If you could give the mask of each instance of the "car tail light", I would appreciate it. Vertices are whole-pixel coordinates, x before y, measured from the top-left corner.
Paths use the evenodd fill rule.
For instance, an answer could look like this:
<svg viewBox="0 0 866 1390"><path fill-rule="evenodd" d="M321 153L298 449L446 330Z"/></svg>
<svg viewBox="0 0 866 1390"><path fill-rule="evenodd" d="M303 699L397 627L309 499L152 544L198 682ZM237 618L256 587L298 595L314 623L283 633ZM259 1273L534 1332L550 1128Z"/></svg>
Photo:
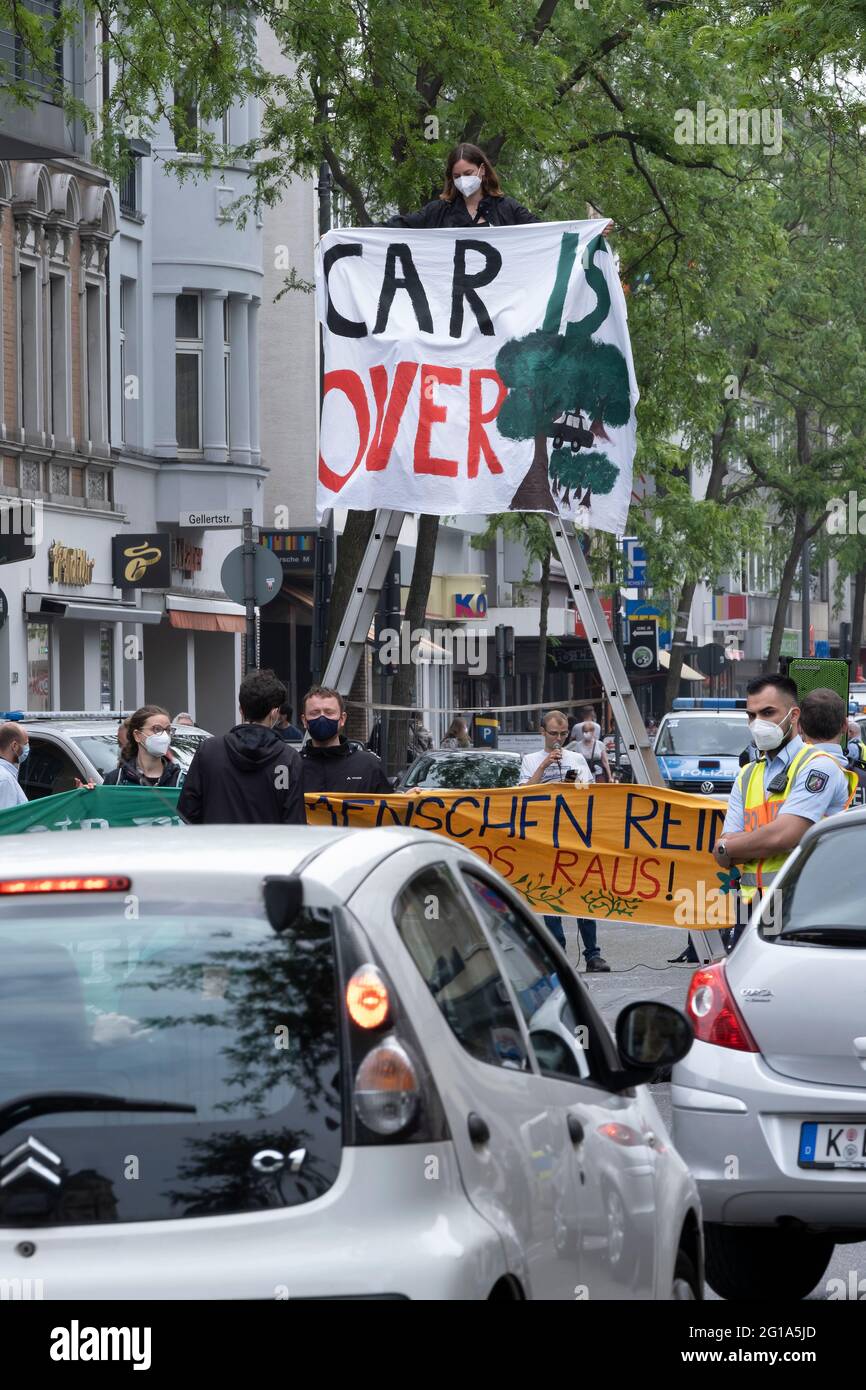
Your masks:
<svg viewBox="0 0 866 1390"><path fill-rule="evenodd" d="M14 879L0 880L0 895L20 895L50 893L106 892L117 892L129 890L131 883L130 878L117 876L81 876L77 877L45 877L26 879Z"/></svg>
<svg viewBox="0 0 866 1390"><path fill-rule="evenodd" d="M413 1120L418 1110L421 1086L415 1067L406 1049L394 1035L373 1047L365 1056L356 1073L354 1089L354 1104L357 1115L370 1130L379 1135L394 1135L404 1130Z"/></svg>
<svg viewBox="0 0 866 1390"><path fill-rule="evenodd" d="M348 983L346 991L346 1004L350 1018L359 1027L365 1029L374 1029L383 1025L388 1018L390 1010L390 1003L387 986L381 974L375 966L367 964L354 971Z"/></svg>
<svg viewBox="0 0 866 1390"><path fill-rule="evenodd" d="M729 988L723 961L695 971L690 984L686 1005L686 1012L693 1025L696 1038L701 1041L735 1050L755 1052L759 1049L738 1009Z"/></svg>

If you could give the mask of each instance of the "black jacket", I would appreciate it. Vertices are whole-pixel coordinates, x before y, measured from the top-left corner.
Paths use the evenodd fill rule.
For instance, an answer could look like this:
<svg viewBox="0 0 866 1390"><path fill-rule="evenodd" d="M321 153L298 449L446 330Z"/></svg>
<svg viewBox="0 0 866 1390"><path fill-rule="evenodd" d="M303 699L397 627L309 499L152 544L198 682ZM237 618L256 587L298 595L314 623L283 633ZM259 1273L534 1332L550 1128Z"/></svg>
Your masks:
<svg viewBox="0 0 866 1390"><path fill-rule="evenodd" d="M164 787L176 787L181 771L180 764L163 758L163 770L158 783L152 784L144 779L136 760L123 761L117 768L107 774L103 781L103 785L136 785Z"/></svg>
<svg viewBox="0 0 866 1390"><path fill-rule="evenodd" d="M185 779L178 802L178 812L191 824L306 824L299 755L273 730L257 724L240 724L223 736L205 739L195 754Z"/></svg>
<svg viewBox="0 0 866 1390"><path fill-rule="evenodd" d="M396 215L389 219L385 225L390 227L421 228L443 228L481 226L485 221L488 225L495 226L536 223L541 220L512 198L504 195L485 195L481 199L474 219L470 216L463 197L457 194L452 202L438 198L426 204L416 212Z"/></svg>
<svg viewBox="0 0 866 1390"><path fill-rule="evenodd" d="M309 741L302 750L303 784L305 793L389 793L393 791L378 757L366 749L352 745L342 737L339 745L316 747Z"/></svg>

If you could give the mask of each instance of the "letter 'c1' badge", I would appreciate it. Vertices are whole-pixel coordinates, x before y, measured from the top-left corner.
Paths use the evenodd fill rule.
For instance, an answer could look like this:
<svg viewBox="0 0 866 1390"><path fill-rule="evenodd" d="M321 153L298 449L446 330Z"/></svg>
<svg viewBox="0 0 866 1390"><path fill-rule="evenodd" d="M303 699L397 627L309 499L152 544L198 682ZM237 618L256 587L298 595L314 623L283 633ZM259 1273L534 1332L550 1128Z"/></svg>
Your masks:
<svg viewBox="0 0 866 1390"><path fill-rule="evenodd" d="M815 793L820 793L826 786L829 780L829 774L824 771L813 770L809 772L805 781L805 787L807 791Z"/></svg>

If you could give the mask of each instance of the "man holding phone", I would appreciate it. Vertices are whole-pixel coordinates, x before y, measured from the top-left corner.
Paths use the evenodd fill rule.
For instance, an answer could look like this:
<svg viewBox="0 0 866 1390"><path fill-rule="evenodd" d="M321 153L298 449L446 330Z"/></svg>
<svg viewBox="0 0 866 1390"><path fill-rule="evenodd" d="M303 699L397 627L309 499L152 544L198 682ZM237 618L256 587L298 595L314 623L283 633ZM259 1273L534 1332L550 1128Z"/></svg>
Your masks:
<svg viewBox="0 0 866 1390"><path fill-rule="evenodd" d="M518 785L570 782L588 786L594 782L588 762L582 754L563 747L569 736L568 720L563 712L554 709L543 716L540 726L543 742L543 750L525 755L522 760ZM609 967L603 958L597 943L597 928L594 919L577 918L578 926L583 943L587 972L609 972ZM543 920L561 946L565 947L565 936L560 917L546 914Z"/></svg>

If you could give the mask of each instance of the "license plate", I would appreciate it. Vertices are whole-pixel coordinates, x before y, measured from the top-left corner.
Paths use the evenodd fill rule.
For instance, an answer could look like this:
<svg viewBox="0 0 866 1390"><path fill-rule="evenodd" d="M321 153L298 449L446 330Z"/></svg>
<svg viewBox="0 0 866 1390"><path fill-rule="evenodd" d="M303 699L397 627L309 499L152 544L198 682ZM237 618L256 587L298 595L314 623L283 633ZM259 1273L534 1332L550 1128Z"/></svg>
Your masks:
<svg viewBox="0 0 866 1390"><path fill-rule="evenodd" d="M866 1169L866 1124L805 1122L801 1126L798 1166L805 1168L833 1169L837 1168Z"/></svg>

